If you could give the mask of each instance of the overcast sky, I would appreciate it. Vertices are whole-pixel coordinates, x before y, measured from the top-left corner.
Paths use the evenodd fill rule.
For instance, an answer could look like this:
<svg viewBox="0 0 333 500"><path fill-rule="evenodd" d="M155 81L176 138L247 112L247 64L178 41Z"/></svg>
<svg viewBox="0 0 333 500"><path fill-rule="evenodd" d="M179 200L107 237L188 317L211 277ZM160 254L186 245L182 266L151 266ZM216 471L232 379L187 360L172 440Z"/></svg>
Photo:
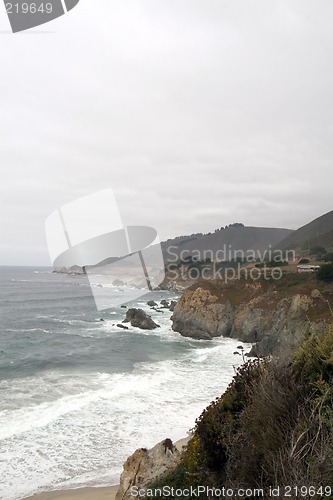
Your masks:
<svg viewBox="0 0 333 500"><path fill-rule="evenodd" d="M195 232L206 232L238 220L246 225L296 228L332 209L333 151L333 1L329 0L82 0L74 10L52 22L24 33L11 34L3 5L0 10L1 93L0 98L0 188L1 202L0 225L0 264L21 265L50 265L44 232L44 221L49 214L63 204L105 188L113 188L125 223L154 226L162 238Z"/></svg>

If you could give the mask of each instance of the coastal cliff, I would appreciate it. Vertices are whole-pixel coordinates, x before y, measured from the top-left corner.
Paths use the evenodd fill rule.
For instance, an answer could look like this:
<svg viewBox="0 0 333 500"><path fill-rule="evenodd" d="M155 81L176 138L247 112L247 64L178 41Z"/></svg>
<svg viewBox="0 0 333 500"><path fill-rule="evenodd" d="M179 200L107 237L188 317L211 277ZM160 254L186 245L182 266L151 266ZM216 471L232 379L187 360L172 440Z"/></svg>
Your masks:
<svg viewBox="0 0 333 500"><path fill-rule="evenodd" d="M135 497L135 493L145 491L145 487L151 482L157 480L167 471L173 470L180 461L180 452L170 439L168 438L156 444L152 449L141 448L137 449L132 455L128 457L123 467L123 471L120 478L120 483L115 500L128 500Z"/></svg>
<svg viewBox="0 0 333 500"><path fill-rule="evenodd" d="M315 334L304 340L284 358L253 359L239 368L226 391L206 408L197 419L191 437L179 455L168 438L150 450L138 449L125 463L116 500L129 500L138 496L149 498L168 499L172 490L180 500L187 500L189 491L193 492L192 497L204 500L212 496L221 497L225 494L207 495L213 491L228 491L228 498L240 498L238 492L246 492L247 499L269 498L273 486L276 492L290 490L291 486L300 488L304 485L311 485L310 493L301 495L305 498L332 498L333 470L333 427L332 412L333 390L333 322L321 335ZM307 493L307 486L302 491Z"/></svg>
<svg viewBox="0 0 333 500"><path fill-rule="evenodd" d="M333 285L319 282L315 275L307 276L288 275L278 282L236 281L225 284L221 281L200 281L186 290L173 310L173 329L184 335L199 339L211 339L222 334L254 343L252 354L257 353L259 357L249 361L239 368L226 391L206 408L197 419L190 439L180 455L176 453L170 440L157 444L152 450L138 449L125 463L116 500L131 500L139 489L143 496L167 499L172 488L177 491L179 500L186 500L188 491L193 489L193 495L203 500L207 498L206 489L227 489L231 492L229 498L238 498L236 490L249 492L247 498L254 500L259 496L251 492L260 490L260 497L268 497L272 485L288 490L290 484L298 485L313 484L319 493L323 491L330 499L332 490L329 486L324 490L321 485L333 484L332 376L333 372L333 316L330 304L333 298ZM280 354L284 351L286 355L262 357L269 353ZM172 448L168 449L164 444L170 441Z"/></svg>
<svg viewBox="0 0 333 500"><path fill-rule="evenodd" d="M286 356L252 360L240 367L226 391L206 408L197 419L193 434L177 465L149 484L147 490L152 492L152 497L166 499L167 495L159 494L176 488L178 500L187 500L187 491L193 491L193 496L203 500L214 497L236 499L241 496L251 500L270 497L273 486L278 498L285 497L291 487L300 488L305 485L312 485L311 490L305 486L303 498L332 498L333 470L333 429L332 412L333 390L333 323L322 334L312 335ZM215 490L216 494L208 494Z"/></svg>
<svg viewBox="0 0 333 500"><path fill-rule="evenodd" d="M327 322L333 320L330 305L333 299L333 286L327 284L323 285L312 276L289 275L276 282L262 280L258 281L235 280L226 284L220 280L205 281L201 280L185 291L175 307L172 318L174 330L187 337L208 340L218 336L224 336L234 338L254 344L250 355L264 356L295 345L301 338L312 333L319 333L327 329Z"/></svg>

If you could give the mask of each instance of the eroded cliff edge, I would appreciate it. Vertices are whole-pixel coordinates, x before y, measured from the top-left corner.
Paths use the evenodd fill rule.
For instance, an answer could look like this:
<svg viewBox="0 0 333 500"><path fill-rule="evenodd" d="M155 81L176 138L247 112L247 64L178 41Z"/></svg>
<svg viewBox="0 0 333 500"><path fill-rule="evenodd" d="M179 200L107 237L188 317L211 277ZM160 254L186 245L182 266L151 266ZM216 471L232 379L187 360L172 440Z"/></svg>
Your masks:
<svg viewBox="0 0 333 500"><path fill-rule="evenodd" d="M325 331L328 322L332 321L333 285L320 282L312 275L305 275L289 274L276 281L263 279L255 281L251 281L243 279L231 281L225 283L221 280L200 280L185 291L176 306L172 317L173 329L184 336L196 339L211 339L217 336L231 337L246 342L253 343L252 355L265 356L272 353L277 353L280 347L284 349L289 346L296 345L304 335Z"/></svg>

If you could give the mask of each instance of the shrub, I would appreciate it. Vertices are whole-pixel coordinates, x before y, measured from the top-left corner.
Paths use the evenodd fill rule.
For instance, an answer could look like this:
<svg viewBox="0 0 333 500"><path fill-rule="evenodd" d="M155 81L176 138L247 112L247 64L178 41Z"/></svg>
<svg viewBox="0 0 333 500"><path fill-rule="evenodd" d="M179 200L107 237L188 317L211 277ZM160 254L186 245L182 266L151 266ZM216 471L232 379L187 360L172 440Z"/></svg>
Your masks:
<svg viewBox="0 0 333 500"><path fill-rule="evenodd" d="M310 254L318 255L323 254L327 252L325 248L321 246L318 245L313 247L309 250Z"/></svg>
<svg viewBox="0 0 333 500"><path fill-rule="evenodd" d="M304 341L293 357L293 363L297 373L301 376L304 383L309 384L313 384L321 380L328 382L333 382L333 328L330 327L326 335L322 336L321 338L317 336L312 336Z"/></svg>
<svg viewBox="0 0 333 500"><path fill-rule="evenodd" d="M290 262L286 261L272 260L271 261L263 262L255 264L255 267L260 268L266 268L264 267L272 268L288 266Z"/></svg>
<svg viewBox="0 0 333 500"><path fill-rule="evenodd" d="M318 279L324 281L328 282L332 282L333 280L333 263L329 263L331 264L326 264L321 266L319 270L317 271L317 275Z"/></svg>
<svg viewBox="0 0 333 500"><path fill-rule="evenodd" d="M325 262L333 262L333 252L330 252L326 254L322 257Z"/></svg>
<svg viewBox="0 0 333 500"><path fill-rule="evenodd" d="M260 378L250 392L250 398L239 419L239 428L230 444L229 453L229 462L226 469L226 475L229 487L258 488L266 488L274 484L283 484L282 469L277 467L277 459L281 450L285 447L286 440L290 439L290 433L297 415L300 389L295 380L295 375L289 362L274 361L267 364Z"/></svg>
<svg viewBox="0 0 333 500"><path fill-rule="evenodd" d="M222 396L214 401L207 407L196 421L195 435L198 437L199 442L198 451L200 455L199 470L208 470L221 480L223 479L225 467L228 460L228 450L233 436L237 430L238 426L239 417L245 406L248 400L250 390L259 378L265 364L257 359L249 362L239 368L232 382Z"/></svg>
<svg viewBox="0 0 333 500"><path fill-rule="evenodd" d="M200 484L218 488L263 488L268 499L269 486L277 487L311 485L333 485L333 325L323 336L312 336L304 340L296 352L279 359L250 361L240 368L225 393L210 404L197 419L193 437L190 441L179 465L172 471L157 481L159 487L165 484L183 489ZM310 495L301 498L311 499ZM246 497L251 500L256 497Z"/></svg>

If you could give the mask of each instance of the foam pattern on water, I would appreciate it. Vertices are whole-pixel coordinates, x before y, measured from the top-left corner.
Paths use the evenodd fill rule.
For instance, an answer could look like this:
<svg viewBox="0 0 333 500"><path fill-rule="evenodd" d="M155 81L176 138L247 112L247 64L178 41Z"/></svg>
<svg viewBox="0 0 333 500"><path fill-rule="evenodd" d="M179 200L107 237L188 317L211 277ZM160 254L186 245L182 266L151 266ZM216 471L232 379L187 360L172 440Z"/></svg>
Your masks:
<svg viewBox="0 0 333 500"><path fill-rule="evenodd" d="M170 437L175 440L183 436L194 425L195 419L212 399L221 394L230 381L240 357L232 355L237 343L230 339L219 339L214 341L214 346L192 350L178 359L162 361L155 363L138 363L132 373L114 374L97 373L69 375L50 372L40 377L26 379L23 388L21 381L18 387L10 387L18 399L26 394L26 404L16 409L9 408L2 413L0 421L1 463L0 496L3 500L16 500L36 491L80 486L89 483L102 485L117 481L121 466L126 457L138 447L150 447L163 438Z"/></svg>
<svg viewBox="0 0 333 500"><path fill-rule="evenodd" d="M2 318L0 361L0 500L18 500L40 491L78 487L84 485L103 485L117 483L125 459L138 447L150 447L167 436L174 440L186 435L205 406L224 391L234 373L234 366L240 363L242 357L232 355L239 342L229 339L215 339L211 342L197 341L182 337L171 329L170 311L158 312L148 308L146 300L176 299L173 293L159 291L128 306L144 308L161 327L148 332L129 326L129 331L116 327L124 318L127 309L120 307L101 312L96 312L86 277L35 273L30 269L5 269L0 276L0 311Z"/></svg>

